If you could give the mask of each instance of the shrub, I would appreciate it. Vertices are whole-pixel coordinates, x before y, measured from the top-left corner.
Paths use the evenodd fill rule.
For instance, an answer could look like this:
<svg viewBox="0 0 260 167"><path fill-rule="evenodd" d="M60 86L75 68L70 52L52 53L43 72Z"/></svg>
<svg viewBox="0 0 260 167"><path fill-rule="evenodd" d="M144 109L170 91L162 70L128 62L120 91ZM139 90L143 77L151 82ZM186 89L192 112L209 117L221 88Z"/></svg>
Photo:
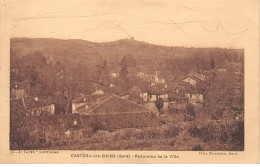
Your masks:
<svg viewBox="0 0 260 167"><path fill-rule="evenodd" d="M191 136L194 137L198 138L204 141L205 142L212 141L223 144L228 144L231 150L243 150L244 148L244 122L242 121L233 121L229 122L218 122L208 123L203 125L199 129L196 125L192 125L189 129L188 131Z"/></svg>
<svg viewBox="0 0 260 167"><path fill-rule="evenodd" d="M242 147L240 147L242 151L244 148L244 122L242 121L237 121L239 122L235 122L235 126L231 129L231 143L234 143L241 146Z"/></svg>
<svg viewBox="0 0 260 167"><path fill-rule="evenodd" d="M195 113L194 106L190 104L188 104L186 108L188 116L189 115L195 117Z"/></svg>
<svg viewBox="0 0 260 167"><path fill-rule="evenodd" d="M204 151L204 150L201 145L197 145L193 147L192 146L192 151Z"/></svg>
<svg viewBox="0 0 260 167"><path fill-rule="evenodd" d="M190 136L195 137L200 137L202 132L196 125L192 125L189 129L188 131L190 135Z"/></svg>

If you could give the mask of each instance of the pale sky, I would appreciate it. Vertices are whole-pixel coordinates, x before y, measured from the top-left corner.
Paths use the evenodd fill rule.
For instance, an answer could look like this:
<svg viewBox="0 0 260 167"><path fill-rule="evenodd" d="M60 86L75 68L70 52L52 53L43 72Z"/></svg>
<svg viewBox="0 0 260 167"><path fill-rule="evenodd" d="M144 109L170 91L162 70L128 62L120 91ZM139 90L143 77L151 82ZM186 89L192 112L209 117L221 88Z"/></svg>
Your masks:
<svg viewBox="0 0 260 167"><path fill-rule="evenodd" d="M225 0L133 0L129 1L125 0L89 0L85 1L81 0L16 0L12 7L12 22L13 28L12 37L54 38L65 39L82 39L94 42L103 42L112 41L124 38L134 37L137 40L162 45L172 46L203 47L244 47L244 37L248 30L250 22L245 11L249 10L250 6L240 0L232 0L232 4Z"/></svg>

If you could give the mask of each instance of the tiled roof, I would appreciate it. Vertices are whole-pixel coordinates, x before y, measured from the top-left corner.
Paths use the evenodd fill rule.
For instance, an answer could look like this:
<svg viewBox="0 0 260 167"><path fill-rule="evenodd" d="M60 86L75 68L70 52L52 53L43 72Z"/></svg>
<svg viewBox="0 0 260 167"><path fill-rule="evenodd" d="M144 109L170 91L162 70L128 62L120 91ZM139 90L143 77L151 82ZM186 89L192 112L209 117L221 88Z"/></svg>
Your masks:
<svg viewBox="0 0 260 167"><path fill-rule="evenodd" d="M181 99L186 99L186 98L183 93L178 93L171 91L168 96L170 98L175 98L178 99L176 98Z"/></svg>
<svg viewBox="0 0 260 167"><path fill-rule="evenodd" d="M197 90L190 87L187 87L185 90L186 93L193 94L198 94L198 91Z"/></svg>
<svg viewBox="0 0 260 167"><path fill-rule="evenodd" d="M112 87L107 89L106 91L111 94L114 94L120 96L127 95L128 93L120 87L116 86L117 87Z"/></svg>
<svg viewBox="0 0 260 167"><path fill-rule="evenodd" d="M153 112L152 110L148 109L141 105L131 101L123 99L118 96L114 95L108 95L103 101L96 105L92 106L88 109L85 109L85 111L81 111L82 114L91 115L97 115L116 114L133 113L152 112ZM155 110L154 112L156 112Z"/></svg>
<svg viewBox="0 0 260 167"><path fill-rule="evenodd" d="M52 100L49 98L38 98L38 101L37 101L32 97L25 97L24 100L26 110L30 110L44 106L50 105L52 104Z"/></svg>
<svg viewBox="0 0 260 167"><path fill-rule="evenodd" d="M10 103L11 103L11 109L16 110L30 110L41 107L46 106L52 104L53 104L51 99L49 98L38 98L38 101L37 101L32 97L26 97L24 98L12 100ZM24 105L23 103L24 100Z"/></svg>
<svg viewBox="0 0 260 167"><path fill-rule="evenodd" d="M157 84L153 86L152 86L149 92L151 94L165 94L169 92L169 88L166 88L164 84Z"/></svg>
<svg viewBox="0 0 260 167"><path fill-rule="evenodd" d="M201 80L202 81L206 80L205 79L202 74L196 73L197 72L193 72L188 75L191 77L195 77L194 80L195 78Z"/></svg>
<svg viewBox="0 0 260 167"><path fill-rule="evenodd" d="M98 95L92 94L88 94L90 95L81 95L74 97L73 96L72 102L75 103L86 103L84 102L88 103L91 103L95 101L99 98L103 97L105 95L100 95L96 94Z"/></svg>

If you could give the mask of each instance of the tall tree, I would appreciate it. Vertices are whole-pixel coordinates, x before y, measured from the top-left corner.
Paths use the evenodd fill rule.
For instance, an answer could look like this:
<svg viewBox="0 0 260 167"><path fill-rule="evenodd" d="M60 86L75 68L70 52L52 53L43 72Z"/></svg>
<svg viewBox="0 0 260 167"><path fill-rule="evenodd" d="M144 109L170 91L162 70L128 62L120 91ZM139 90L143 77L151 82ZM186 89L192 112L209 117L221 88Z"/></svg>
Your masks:
<svg viewBox="0 0 260 167"><path fill-rule="evenodd" d="M124 57L121 61L120 64L122 66L136 67L136 59L131 53L125 56Z"/></svg>
<svg viewBox="0 0 260 167"><path fill-rule="evenodd" d="M211 69L215 69L215 61L212 57L211 64Z"/></svg>
<svg viewBox="0 0 260 167"><path fill-rule="evenodd" d="M120 72L120 76L124 82L125 81L126 81L128 74L129 73L127 69L127 66L123 66Z"/></svg>

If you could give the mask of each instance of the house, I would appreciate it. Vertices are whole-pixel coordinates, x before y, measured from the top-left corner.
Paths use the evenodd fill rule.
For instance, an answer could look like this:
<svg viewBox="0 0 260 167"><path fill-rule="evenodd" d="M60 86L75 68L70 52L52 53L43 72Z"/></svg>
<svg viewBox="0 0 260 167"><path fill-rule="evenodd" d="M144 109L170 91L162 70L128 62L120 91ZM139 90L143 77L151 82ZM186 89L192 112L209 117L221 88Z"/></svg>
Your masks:
<svg viewBox="0 0 260 167"><path fill-rule="evenodd" d="M201 80L201 81L205 81L206 79L206 75L202 73L200 73L200 74L195 72L191 72L190 76L193 76Z"/></svg>
<svg viewBox="0 0 260 167"><path fill-rule="evenodd" d="M75 113L77 113L77 110L81 108L85 108L87 109L97 101L104 96L105 96L103 91L99 90L91 94L87 95L82 94L75 97L73 97L72 102L72 114Z"/></svg>
<svg viewBox="0 0 260 167"><path fill-rule="evenodd" d="M160 98L161 98L165 101L169 100L168 99L168 94L169 90L167 85L165 84L157 84L153 86L152 85L149 92L148 93L148 100L151 101L155 101Z"/></svg>
<svg viewBox="0 0 260 167"><path fill-rule="evenodd" d="M113 94L105 96L99 103L97 103L88 109L82 109L77 111L82 117L86 126L93 126L99 129L108 130L127 128L137 128L153 126L157 126L161 123L157 118L158 112L149 109L141 105L130 100L127 100Z"/></svg>
<svg viewBox="0 0 260 167"><path fill-rule="evenodd" d="M217 72L224 72L222 73L226 72L226 69L225 68L221 68L217 69Z"/></svg>
<svg viewBox="0 0 260 167"><path fill-rule="evenodd" d="M143 80L143 81L154 82L155 84L155 75L150 74L142 72L138 72L136 75L136 77Z"/></svg>
<svg viewBox="0 0 260 167"><path fill-rule="evenodd" d="M204 82L206 79L206 75L202 74L199 74L195 72L191 72L187 77L182 80L184 82L188 83L193 86L196 87L196 85L200 82Z"/></svg>
<svg viewBox="0 0 260 167"><path fill-rule="evenodd" d="M190 104L195 105L195 106L200 105L204 103L204 99L202 94L198 93L196 90L192 89L187 89L185 93L185 96L188 100Z"/></svg>
<svg viewBox="0 0 260 167"><path fill-rule="evenodd" d="M112 71L114 72L110 72L109 75L113 78L119 77L119 72Z"/></svg>
<svg viewBox="0 0 260 167"><path fill-rule="evenodd" d="M111 76L109 77L116 78L120 76L120 74L121 68L119 67L115 68L114 69L110 71L109 75Z"/></svg>
<svg viewBox="0 0 260 167"><path fill-rule="evenodd" d="M17 68L12 68L11 67L10 72L18 74L19 73L19 69Z"/></svg>
<svg viewBox="0 0 260 167"><path fill-rule="evenodd" d="M186 82L182 80L183 81L178 82L177 86L175 86L171 89L175 89L184 90L193 86L187 82Z"/></svg>
<svg viewBox="0 0 260 167"><path fill-rule="evenodd" d="M11 88L11 98L16 99L21 98L26 96L26 92L25 89L19 88L13 87L15 88Z"/></svg>
<svg viewBox="0 0 260 167"><path fill-rule="evenodd" d="M22 99L24 103L24 106L27 111L31 113L32 116L49 115L54 115L55 111L55 108L53 103L51 99L50 98L46 98L36 97L34 98L30 97L26 97Z"/></svg>
<svg viewBox="0 0 260 167"><path fill-rule="evenodd" d="M101 89L100 89L96 90L96 91L91 94L93 95L104 95L104 91Z"/></svg>
<svg viewBox="0 0 260 167"><path fill-rule="evenodd" d="M11 76L18 75L20 71L18 68L11 68L10 70L10 74Z"/></svg>
<svg viewBox="0 0 260 167"><path fill-rule="evenodd" d="M160 98L164 99L162 100L164 101L162 110L164 110L168 109L168 99L169 89L167 85L165 84L157 84L153 86L152 85L148 93L148 100L145 104L144 102L144 106L152 110L157 110L155 103L156 100Z"/></svg>
<svg viewBox="0 0 260 167"><path fill-rule="evenodd" d="M192 76L190 77L188 77L182 80L184 82L188 83L193 86L195 87L197 83L198 79L196 77Z"/></svg>
<svg viewBox="0 0 260 167"><path fill-rule="evenodd" d="M76 109L78 109L78 108L83 106L87 108L88 108L88 104L85 97L81 96L83 97L74 98L72 101L72 114L75 113L76 113Z"/></svg>
<svg viewBox="0 0 260 167"><path fill-rule="evenodd" d="M26 97L18 99L12 100L11 101L11 110L15 110L23 113L27 116L33 116L50 115L54 115L55 111L55 109L54 104L50 98L36 97Z"/></svg>
<svg viewBox="0 0 260 167"><path fill-rule="evenodd" d="M22 98L28 96L28 89L27 82L12 82L11 85L11 91L10 89L11 98L14 99Z"/></svg>
<svg viewBox="0 0 260 167"><path fill-rule="evenodd" d="M137 78L143 79L145 79L143 80L148 79L147 73L146 75L144 72L139 72L136 74Z"/></svg>
<svg viewBox="0 0 260 167"><path fill-rule="evenodd" d="M148 96L149 92L148 94L149 90L150 92L150 88L149 84L140 84L139 87L141 90L141 94L139 96L142 98L143 102L147 102L148 100Z"/></svg>

